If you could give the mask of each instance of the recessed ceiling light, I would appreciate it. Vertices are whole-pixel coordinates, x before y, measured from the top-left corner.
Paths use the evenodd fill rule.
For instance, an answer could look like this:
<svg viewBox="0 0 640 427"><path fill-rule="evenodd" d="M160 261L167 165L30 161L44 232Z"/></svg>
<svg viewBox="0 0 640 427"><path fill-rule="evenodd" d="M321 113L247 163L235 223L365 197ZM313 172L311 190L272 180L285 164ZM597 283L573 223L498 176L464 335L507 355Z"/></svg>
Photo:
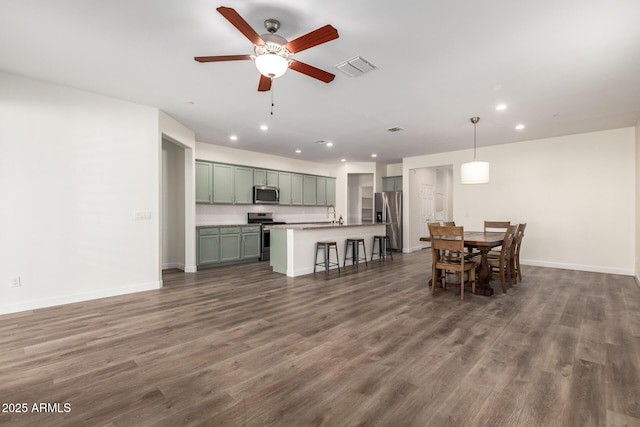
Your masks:
<svg viewBox="0 0 640 427"><path fill-rule="evenodd" d="M260 126L260 129L264 131L268 130L268 126L264 124Z"/></svg>
<svg viewBox="0 0 640 427"><path fill-rule="evenodd" d="M346 162L346 159L342 158L344 159L341 159L341 162Z"/></svg>
<svg viewBox="0 0 640 427"><path fill-rule="evenodd" d="M519 124L515 126L515 129L518 130L523 130L525 127L525 125L521 124Z"/></svg>
<svg viewBox="0 0 640 427"><path fill-rule="evenodd" d="M295 152L297 153L301 153L301 150L300 149L296 149Z"/></svg>
<svg viewBox="0 0 640 427"><path fill-rule="evenodd" d="M496 105L495 109L498 111L502 111L506 109L507 107L507 105L505 104L499 104L497 105Z"/></svg>
<svg viewBox="0 0 640 427"><path fill-rule="evenodd" d="M378 156L377 155L376 153L372 153L374 154L370 154L372 155L370 156L374 158Z"/></svg>
<svg viewBox="0 0 640 427"><path fill-rule="evenodd" d="M231 135L230 138L230 140L235 141L239 138L235 135Z"/></svg>
<svg viewBox="0 0 640 427"><path fill-rule="evenodd" d="M331 142L327 142L326 145L328 147L332 147L333 145L333 143Z"/></svg>

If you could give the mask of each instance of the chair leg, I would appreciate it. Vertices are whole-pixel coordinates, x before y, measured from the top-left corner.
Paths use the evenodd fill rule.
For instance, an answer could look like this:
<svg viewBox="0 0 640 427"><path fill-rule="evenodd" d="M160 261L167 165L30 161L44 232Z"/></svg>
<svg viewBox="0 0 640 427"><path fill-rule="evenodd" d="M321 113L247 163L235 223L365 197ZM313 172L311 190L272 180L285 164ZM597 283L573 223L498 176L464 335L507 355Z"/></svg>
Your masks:
<svg viewBox="0 0 640 427"><path fill-rule="evenodd" d="M500 265L500 271L499 276L500 278L500 282L503 293L506 293L507 291L505 284L505 267L504 265Z"/></svg>
<svg viewBox="0 0 640 427"><path fill-rule="evenodd" d="M464 289L465 285L464 278L464 271L460 271L459 273L460 277L459 282L460 280L461 296L461 300L465 299L464 298Z"/></svg>

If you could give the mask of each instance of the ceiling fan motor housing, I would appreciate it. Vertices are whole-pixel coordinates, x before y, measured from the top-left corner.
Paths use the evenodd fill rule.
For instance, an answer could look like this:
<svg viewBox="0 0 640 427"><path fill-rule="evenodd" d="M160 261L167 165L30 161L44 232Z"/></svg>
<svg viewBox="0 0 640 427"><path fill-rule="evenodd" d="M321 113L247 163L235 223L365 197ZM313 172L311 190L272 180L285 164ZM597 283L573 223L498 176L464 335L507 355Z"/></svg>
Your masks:
<svg viewBox="0 0 640 427"><path fill-rule="evenodd" d="M254 50L257 57L266 53L270 53L275 54L284 58L287 59L293 54L286 48L287 40L279 35L273 34L264 34L260 36L265 43L262 45L256 45Z"/></svg>

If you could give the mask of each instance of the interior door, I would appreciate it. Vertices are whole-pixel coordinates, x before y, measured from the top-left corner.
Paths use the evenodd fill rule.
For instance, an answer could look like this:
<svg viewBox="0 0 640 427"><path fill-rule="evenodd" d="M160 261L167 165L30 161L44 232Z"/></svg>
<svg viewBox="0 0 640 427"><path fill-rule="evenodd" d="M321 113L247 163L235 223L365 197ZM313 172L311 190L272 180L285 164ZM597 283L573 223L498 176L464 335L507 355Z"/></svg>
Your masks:
<svg viewBox="0 0 640 427"><path fill-rule="evenodd" d="M429 236L429 233L427 223L435 221L434 194L434 186L430 184L421 184L420 193L421 197L420 220L420 230L421 236Z"/></svg>

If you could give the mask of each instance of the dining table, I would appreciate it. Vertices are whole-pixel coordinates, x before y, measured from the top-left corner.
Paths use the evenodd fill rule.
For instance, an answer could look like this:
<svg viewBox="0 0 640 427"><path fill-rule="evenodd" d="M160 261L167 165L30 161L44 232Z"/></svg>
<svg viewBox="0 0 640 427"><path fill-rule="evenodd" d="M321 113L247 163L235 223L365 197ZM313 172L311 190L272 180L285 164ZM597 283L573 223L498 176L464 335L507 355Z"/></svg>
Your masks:
<svg viewBox="0 0 640 427"><path fill-rule="evenodd" d="M491 279L491 271L488 260L488 254L491 249L502 245L505 232L464 231L464 246L472 251L477 250L480 256L480 263L478 269L478 273L475 294L490 296L493 294L493 290L489 284ZM431 241L430 237L422 237L419 241Z"/></svg>

